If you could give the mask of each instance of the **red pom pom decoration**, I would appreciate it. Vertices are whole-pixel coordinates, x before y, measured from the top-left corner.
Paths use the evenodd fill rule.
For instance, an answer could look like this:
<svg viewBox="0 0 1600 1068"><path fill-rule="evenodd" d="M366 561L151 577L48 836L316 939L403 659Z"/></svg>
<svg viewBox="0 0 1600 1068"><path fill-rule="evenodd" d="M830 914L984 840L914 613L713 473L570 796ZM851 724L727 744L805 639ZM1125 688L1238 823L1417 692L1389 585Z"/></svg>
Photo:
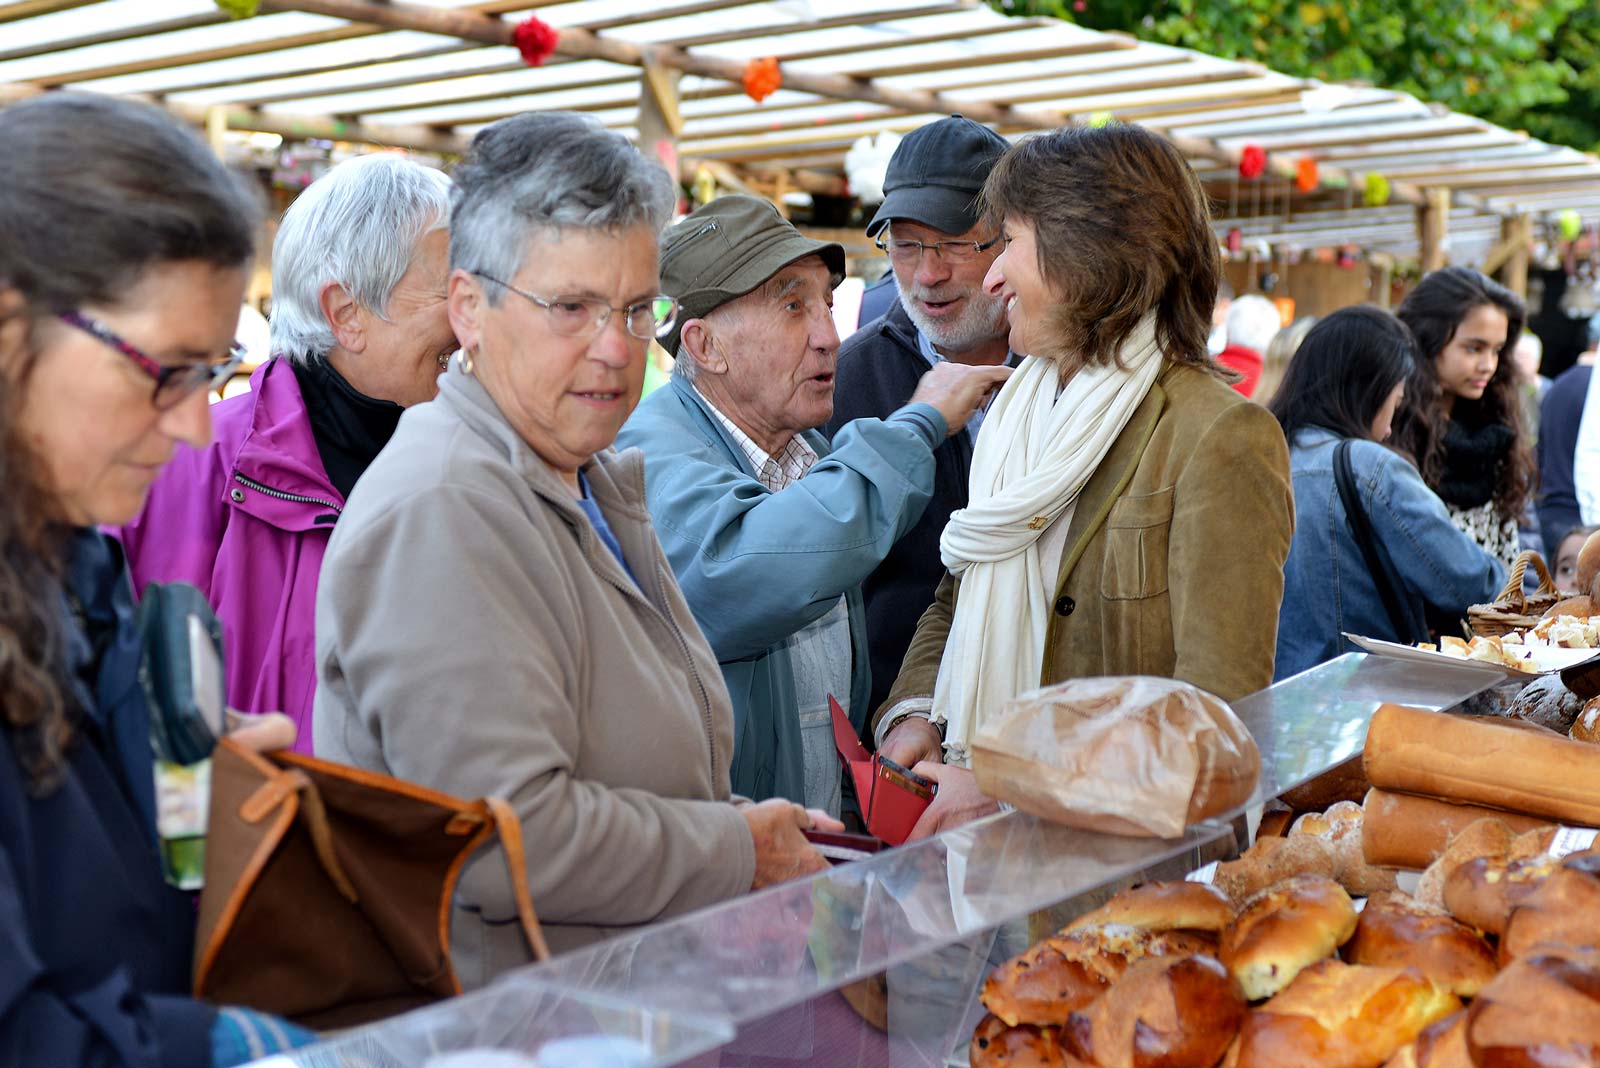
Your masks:
<svg viewBox="0 0 1600 1068"><path fill-rule="evenodd" d="M776 56L752 60L746 65L743 76L743 86L746 93L753 101L760 103L782 86L782 76Z"/></svg>
<svg viewBox="0 0 1600 1068"><path fill-rule="evenodd" d="M1307 156L1299 159L1296 170L1296 187L1302 192L1308 193L1316 191L1320 184L1318 163L1314 158Z"/></svg>
<svg viewBox="0 0 1600 1068"><path fill-rule="evenodd" d="M540 66L555 52L560 32L536 16L530 16L515 27L513 41L526 65L535 67Z"/></svg>
<svg viewBox="0 0 1600 1068"><path fill-rule="evenodd" d="M1251 144L1244 147L1239 165L1239 174L1246 179L1254 179L1260 177L1266 171L1267 159L1265 150L1258 145Z"/></svg>

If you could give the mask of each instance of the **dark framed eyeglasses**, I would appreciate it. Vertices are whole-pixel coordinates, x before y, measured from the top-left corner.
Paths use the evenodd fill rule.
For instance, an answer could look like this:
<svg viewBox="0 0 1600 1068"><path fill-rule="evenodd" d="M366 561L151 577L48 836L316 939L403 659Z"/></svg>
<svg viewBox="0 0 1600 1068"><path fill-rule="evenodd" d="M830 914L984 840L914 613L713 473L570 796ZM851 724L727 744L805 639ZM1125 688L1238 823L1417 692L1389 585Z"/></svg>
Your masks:
<svg viewBox="0 0 1600 1068"><path fill-rule="evenodd" d="M887 254L893 263L902 264L919 263L924 253L931 252L948 263L964 263L973 261L984 252L995 246L1001 239L1000 234L984 242L950 240L928 243L905 239L898 239L888 235L892 232L887 228L873 241L876 247Z"/></svg>
<svg viewBox="0 0 1600 1068"><path fill-rule="evenodd" d="M518 288L480 271L469 271L474 275L486 281L499 285L541 307L547 315L552 331L561 336L590 338L602 331L614 312L623 312L625 330L634 337L646 341L668 334L675 324L679 309L677 300L665 295L658 295L622 308L607 305L602 301L584 298L560 296L545 298Z"/></svg>
<svg viewBox="0 0 1600 1068"><path fill-rule="evenodd" d="M129 359L155 382L152 401L158 410L171 409L198 390L219 388L231 378L244 359L245 351L238 341L232 342L226 356L216 361L178 365L164 365L121 337L102 323L78 311L67 311L57 315L61 321L94 337Z"/></svg>

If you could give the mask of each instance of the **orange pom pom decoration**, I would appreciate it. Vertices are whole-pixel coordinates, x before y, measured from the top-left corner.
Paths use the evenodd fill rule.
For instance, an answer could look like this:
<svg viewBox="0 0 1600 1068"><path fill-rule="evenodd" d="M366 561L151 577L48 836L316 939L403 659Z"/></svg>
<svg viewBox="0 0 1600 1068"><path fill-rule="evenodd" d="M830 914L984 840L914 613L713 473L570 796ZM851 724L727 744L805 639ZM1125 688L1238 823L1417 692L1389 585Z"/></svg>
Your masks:
<svg viewBox="0 0 1600 1068"><path fill-rule="evenodd" d="M770 96L782 85L782 75L776 57L767 57L750 61L745 68L743 76L743 86L746 93L751 99L758 103Z"/></svg>
<svg viewBox="0 0 1600 1068"><path fill-rule="evenodd" d="M1296 170L1296 186L1301 192L1310 193L1318 189L1320 184L1318 163L1314 158L1307 156L1299 159Z"/></svg>
<svg viewBox="0 0 1600 1068"><path fill-rule="evenodd" d="M555 52L560 32L536 16L530 16L515 27L513 41L526 65L534 67L540 66Z"/></svg>
<svg viewBox="0 0 1600 1068"><path fill-rule="evenodd" d="M1254 179L1259 177L1266 171L1267 159L1266 152L1261 146L1252 144L1244 147L1239 165L1239 174L1246 179Z"/></svg>

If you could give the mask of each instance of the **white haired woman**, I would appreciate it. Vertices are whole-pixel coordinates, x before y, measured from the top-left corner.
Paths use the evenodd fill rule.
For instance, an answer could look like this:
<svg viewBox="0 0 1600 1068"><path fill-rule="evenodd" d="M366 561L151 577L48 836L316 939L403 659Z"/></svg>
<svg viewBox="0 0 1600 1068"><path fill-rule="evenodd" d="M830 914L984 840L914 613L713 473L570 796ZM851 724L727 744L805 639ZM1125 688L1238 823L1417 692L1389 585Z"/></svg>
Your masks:
<svg viewBox="0 0 1600 1068"><path fill-rule="evenodd" d="M437 401L409 414L356 490L331 540L317 600L318 688L314 721L318 754L459 795L508 797L523 821L529 884L556 953L822 867L801 832L840 824L785 800L745 803L730 797L733 709L714 654L694 621L645 512L642 456L610 447L640 395L648 342L675 322L675 302L662 296L656 240L676 197L667 173L590 117L540 112L503 120L480 132L454 178L449 309L463 351L442 380ZM453 915L454 964L465 985L528 962L502 857L479 855L462 875Z"/></svg>
<svg viewBox="0 0 1600 1068"><path fill-rule="evenodd" d="M232 707L249 712L283 711L296 721L298 750L311 752L310 716L315 688L313 628L318 577L330 534L354 485L392 436L405 408L433 398L438 376L456 346L445 309L450 181L439 171L394 155L376 154L344 161L307 188L282 219L273 250L272 358L252 375L252 391L214 406L214 438L207 448L183 448L153 487L144 511L120 532L137 589L156 581L187 581L205 593L224 625L227 641L227 696Z"/></svg>

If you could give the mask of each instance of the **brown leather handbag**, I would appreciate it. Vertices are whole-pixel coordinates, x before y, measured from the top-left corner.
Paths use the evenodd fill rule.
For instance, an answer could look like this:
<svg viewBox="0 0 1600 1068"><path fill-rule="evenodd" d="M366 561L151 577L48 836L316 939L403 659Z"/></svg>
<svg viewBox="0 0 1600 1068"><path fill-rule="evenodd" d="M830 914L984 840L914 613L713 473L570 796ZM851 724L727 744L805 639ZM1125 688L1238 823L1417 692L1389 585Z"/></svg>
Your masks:
<svg viewBox="0 0 1600 1068"><path fill-rule="evenodd" d="M287 752L257 754L224 739L214 750L204 890L200 902L194 985L196 997L268 1011L315 1029L344 1027L379 1019L462 992L449 955L452 895L463 867L479 846L499 836L524 933L537 961L549 956L529 894L520 824L513 809L502 799L467 801L371 772Z"/></svg>

